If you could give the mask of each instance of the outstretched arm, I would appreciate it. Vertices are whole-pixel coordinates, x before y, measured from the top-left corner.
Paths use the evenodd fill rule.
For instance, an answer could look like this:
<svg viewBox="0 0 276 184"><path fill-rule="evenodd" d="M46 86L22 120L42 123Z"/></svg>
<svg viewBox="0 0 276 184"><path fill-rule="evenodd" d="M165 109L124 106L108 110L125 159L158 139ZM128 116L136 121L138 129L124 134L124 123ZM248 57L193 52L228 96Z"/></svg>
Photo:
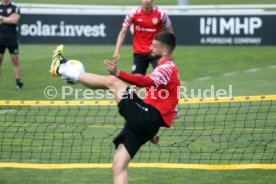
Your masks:
<svg viewBox="0 0 276 184"><path fill-rule="evenodd" d="M130 74L126 72L122 71L119 71L118 74L118 78L119 78L124 81L137 86L140 87L146 87L155 86L155 84L153 80L149 77L148 76L144 76L135 74Z"/></svg>
<svg viewBox="0 0 276 184"><path fill-rule="evenodd" d="M117 61L120 57L120 48L122 45L125 39L125 37L128 31L128 28L127 28L123 26L121 30L118 35L116 44L113 56L113 60Z"/></svg>
<svg viewBox="0 0 276 184"><path fill-rule="evenodd" d="M135 86L142 87L150 87L152 86L157 87L161 85L167 85L171 78L173 70L172 69L173 65L171 64L165 64L162 66L157 66L149 75L145 76L143 76L135 74L130 74L126 72L118 70L117 71L116 62L112 62L107 60L105 60L106 69L108 70L110 74L115 76L124 81L130 84L137 85Z"/></svg>
<svg viewBox="0 0 276 184"><path fill-rule="evenodd" d="M115 76L124 81L131 84L136 85L139 87L146 87L153 86L155 85L153 80L147 76L136 75L134 74L130 74L126 72L118 70L116 64L116 62L108 61L110 60L106 60L104 61L105 67L110 74Z"/></svg>

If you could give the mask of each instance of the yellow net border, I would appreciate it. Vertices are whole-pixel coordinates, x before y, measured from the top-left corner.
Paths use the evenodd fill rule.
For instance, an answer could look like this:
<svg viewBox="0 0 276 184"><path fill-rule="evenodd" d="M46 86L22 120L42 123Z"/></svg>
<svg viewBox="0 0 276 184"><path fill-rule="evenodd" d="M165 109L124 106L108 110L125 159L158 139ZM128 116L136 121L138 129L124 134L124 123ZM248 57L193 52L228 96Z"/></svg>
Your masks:
<svg viewBox="0 0 276 184"><path fill-rule="evenodd" d="M106 100L96 101L92 100L82 101L27 101L7 100L1 100L0 102L0 106L6 106L4 105L15 106L30 106L41 105L54 106L58 105L61 106L90 105L98 105L102 106L109 105L116 105L116 102L112 100ZM220 98L201 98L183 99L179 99L179 104L201 103L207 103L228 102L236 102L257 101L261 101L276 100L276 95L268 95L264 96L244 96L234 97L228 98L230 97Z"/></svg>
<svg viewBox="0 0 276 184"><path fill-rule="evenodd" d="M189 169L210 170L233 170L252 169L256 169L275 170L276 168L276 164L219 164L221 165L213 164L181 164L159 163L131 163L130 162L129 167L134 168L150 168L171 169ZM107 169L112 168L112 164L57 164L38 164L18 163L0 163L0 168L8 168L29 169L41 169L45 170L64 169Z"/></svg>

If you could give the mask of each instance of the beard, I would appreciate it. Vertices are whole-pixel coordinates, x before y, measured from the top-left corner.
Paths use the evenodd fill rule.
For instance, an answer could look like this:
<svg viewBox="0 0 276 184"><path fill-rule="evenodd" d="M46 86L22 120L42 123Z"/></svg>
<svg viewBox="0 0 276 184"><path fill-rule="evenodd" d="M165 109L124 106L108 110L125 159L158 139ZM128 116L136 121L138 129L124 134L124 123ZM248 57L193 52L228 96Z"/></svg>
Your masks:
<svg viewBox="0 0 276 184"><path fill-rule="evenodd" d="M158 60L163 56L160 54L155 54L155 55L152 53L151 52L151 56L154 60Z"/></svg>

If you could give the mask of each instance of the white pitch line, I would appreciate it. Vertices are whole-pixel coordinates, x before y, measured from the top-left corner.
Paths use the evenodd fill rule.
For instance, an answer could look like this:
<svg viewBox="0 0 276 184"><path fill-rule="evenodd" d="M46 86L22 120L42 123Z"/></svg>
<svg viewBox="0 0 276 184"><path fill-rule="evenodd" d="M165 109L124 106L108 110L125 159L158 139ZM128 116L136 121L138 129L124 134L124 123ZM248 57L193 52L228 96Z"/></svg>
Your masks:
<svg viewBox="0 0 276 184"><path fill-rule="evenodd" d="M16 110L12 109L7 109L6 110L2 110L1 109L0 114L7 114Z"/></svg>
<svg viewBox="0 0 276 184"><path fill-rule="evenodd" d="M253 68L251 69L246 70L246 72L251 73L257 72L261 70L258 68Z"/></svg>
<svg viewBox="0 0 276 184"><path fill-rule="evenodd" d="M237 73L235 72L227 72L229 73L224 73L221 75L226 76L230 76L237 75Z"/></svg>
<svg viewBox="0 0 276 184"><path fill-rule="evenodd" d="M205 76L207 77L203 77L196 79L199 81L209 80L213 78L209 76Z"/></svg>
<svg viewBox="0 0 276 184"><path fill-rule="evenodd" d="M181 81L180 84L182 86L187 86L187 81Z"/></svg>
<svg viewBox="0 0 276 184"><path fill-rule="evenodd" d="M270 68L272 69L276 69L276 65L271 65Z"/></svg>

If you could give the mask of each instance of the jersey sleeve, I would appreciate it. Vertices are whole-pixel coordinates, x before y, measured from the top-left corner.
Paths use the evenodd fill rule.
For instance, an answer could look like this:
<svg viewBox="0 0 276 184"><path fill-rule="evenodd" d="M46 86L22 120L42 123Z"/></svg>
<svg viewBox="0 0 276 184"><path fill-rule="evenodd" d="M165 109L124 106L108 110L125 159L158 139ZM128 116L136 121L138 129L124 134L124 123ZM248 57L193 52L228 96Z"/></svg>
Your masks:
<svg viewBox="0 0 276 184"><path fill-rule="evenodd" d="M133 20L134 16L136 10L134 9L132 9L126 16L122 25L127 28L131 28L129 27L133 24Z"/></svg>
<svg viewBox="0 0 276 184"><path fill-rule="evenodd" d="M172 73L172 65L170 64L164 64L162 65L157 67L153 72L146 76L137 75L133 74L129 74L123 71L120 71L119 76L119 78L131 84L137 85L139 87L148 87L153 86L158 87L162 85L166 86L171 79Z"/></svg>
<svg viewBox="0 0 276 184"><path fill-rule="evenodd" d="M149 76L143 76L135 74L130 74L126 72L122 71L120 71L119 76L120 79L131 84L135 85L139 87L147 87L154 86L155 83L154 82Z"/></svg>
<svg viewBox="0 0 276 184"><path fill-rule="evenodd" d="M11 14L16 13L16 14L20 14L20 8L16 3L12 2L12 10Z"/></svg>
<svg viewBox="0 0 276 184"><path fill-rule="evenodd" d="M14 13L20 14L20 8L21 7L17 6L16 5Z"/></svg>
<svg viewBox="0 0 276 184"><path fill-rule="evenodd" d="M171 22L169 17L167 13L166 12L162 10L161 13L161 17L162 23L164 26L164 27L168 28L167 27L171 26Z"/></svg>
<svg viewBox="0 0 276 184"><path fill-rule="evenodd" d="M149 78L153 80L156 87L158 87L162 85L166 86L171 79L172 73L172 65L168 63L157 67L153 72L148 75Z"/></svg>

